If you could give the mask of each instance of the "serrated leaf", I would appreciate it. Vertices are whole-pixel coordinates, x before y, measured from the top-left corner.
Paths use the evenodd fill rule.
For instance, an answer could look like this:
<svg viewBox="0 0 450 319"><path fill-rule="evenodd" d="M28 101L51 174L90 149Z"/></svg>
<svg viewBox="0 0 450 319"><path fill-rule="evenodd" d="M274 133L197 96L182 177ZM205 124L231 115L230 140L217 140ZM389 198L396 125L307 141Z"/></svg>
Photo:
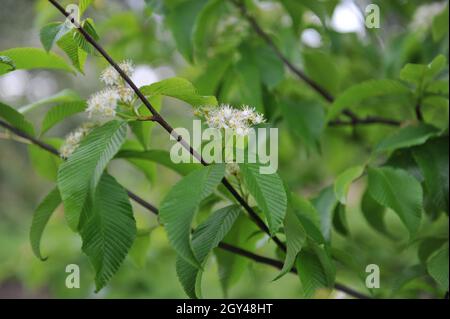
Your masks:
<svg viewBox="0 0 450 319"><path fill-rule="evenodd" d="M31 227L30 232L30 241L33 252L35 256L42 260L46 260L48 258L42 256L40 249L40 244L43 233L48 222L51 216L56 209L61 203L61 198L59 193L58 188L54 188L43 200L36 209L33 215Z"/></svg>
<svg viewBox="0 0 450 319"><path fill-rule="evenodd" d="M101 290L117 271L128 253L132 245L136 235L136 224L126 190L111 176L104 173L101 177L92 202L92 206L85 212L86 216L83 216L80 232L83 242L82 249L89 258L96 272L95 280L96 286L96 291Z"/></svg>
<svg viewBox="0 0 450 319"><path fill-rule="evenodd" d="M440 248L448 241L446 238L428 237L423 239L422 239L419 245L417 253L418 256L420 261L425 264L431 255Z"/></svg>
<svg viewBox="0 0 450 319"><path fill-rule="evenodd" d="M277 232L283 221L286 213L287 203L287 198L283 183L279 176L276 174L261 174L259 170L261 166L257 164L239 164L240 170L246 186L251 194L257 202L258 206L263 212L268 222L270 232L273 236Z"/></svg>
<svg viewBox="0 0 450 319"><path fill-rule="evenodd" d="M0 56L5 56L11 59L14 63L16 67L16 70L23 69L27 70L36 69L52 69L73 72L73 69L59 56L52 52L48 52L48 53L44 50L37 48L15 48L7 50L0 52Z"/></svg>
<svg viewBox="0 0 450 319"><path fill-rule="evenodd" d="M332 288L334 284L335 270L329 255L323 247L313 244L311 249L304 249L299 254L296 261L296 265L302 286L305 298L312 298L317 289L324 288Z"/></svg>
<svg viewBox="0 0 450 319"><path fill-rule="evenodd" d="M74 31L69 33L64 36L58 41L57 40L57 45L64 51L71 61L73 66L80 72L83 73L84 71L84 65L87 58L87 53L79 47L74 37Z"/></svg>
<svg viewBox="0 0 450 319"><path fill-rule="evenodd" d="M27 113L31 111L39 108L39 107L48 105L54 103L63 103L75 101L79 101L80 97L74 90L68 89L63 89L57 93L39 100L29 104L20 107L19 112L23 114Z"/></svg>
<svg viewBox="0 0 450 319"><path fill-rule="evenodd" d="M286 244L287 250L285 259L283 267L279 274L275 277L274 281L279 279L291 270L294 265L297 256L305 244L306 240L306 232L302 225L300 219L298 218L295 210L291 208L288 208L284 222L284 229L286 237Z"/></svg>
<svg viewBox="0 0 450 319"><path fill-rule="evenodd" d="M209 254L214 248L218 246L220 241L221 242L233 225L240 213L240 206L232 205L221 209L212 214L205 222L197 227L192 236L192 246L196 257L200 264L204 265ZM187 295L191 298L201 298L201 278L202 274L201 270L187 262L182 258L177 257L176 265L177 275Z"/></svg>
<svg viewBox="0 0 450 319"><path fill-rule="evenodd" d="M427 270L430 275L439 285L444 291L448 291L449 287L449 247L448 242L440 249L431 255L427 262Z"/></svg>
<svg viewBox="0 0 450 319"><path fill-rule="evenodd" d="M146 229L141 230L137 229L137 235L129 252L129 255L134 264L139 268L144 268L148 254L148 250L150 245L150 238L151 230L144 230Z"/></svg>
<svg viewBox="0 0 450 319"><path fill-rule="evenodd" d="M206 106L213 106L218 104L216 98L212 96L202 96L198 94L196 89L191 82L185 79L176 77L160 81L147 86L141 87L140 89L143 94L147 96L157 96L159 95L171 97L181 100L195 107Z"/></svg>
<svg viewBox="0 0 450 319"><path fill-rule="evenodd" d="M347 202L347 195L349 188L353 181L360 177L363 173L365 168L364 166L356 166L348 169L339 175L336 179L334 185L334 190L336 198L341 204L345 205Z"/></svg>
<svg viewBox="0 0 450 319"><path fill-rule="evenodd" d="M88 9L91 4L92 4L93 0L79 0L79 6L80 16L83 15L84 12Z"/></svg>
<svg viewBox="0 0 450 319"><path fill-rule="evenodd" d="M325 125L325 113L323 107L315 101L303 101L283 100L280 104L283 116L289 127L292 132L299 136L309 149L319 151L319 140L324 129Z"/></svg>
<svg viewBox="0 0 450 319"><path fill-rule="evenodd" d="M0 102L0 118L2 118L8 122L8 123L32 136L34 136L34 129L31 123L27 121L23 115L13 108L7 105Z"/></svg>
<svg viewBox="0 0 450 319"><path fill-rule="evenodd" d="M334 211L338 202L334 193L333 186L327 187L321 191L319 195L312 200L312 203L316 209L319 215L320 219L320 230L326 240L330 241L331 237L332 221Z"/></svg>
<svg viewBox="0 0 450 319"><path fill-rule="evenodd" d="M60 104L50 109L45 116L41 126L41 135L63 120L73 115L84 111L86 107L86 101L74 101L71 102Z"/></svg>
<svg viewBox="0 0 450 319"><path fill-rule="evenodd" d="M334 211L332 223L335 230L339 233L344 236L348 236L350 232L349 231L346 215L346 206L340 203L339 202Z"/></svg>
<svg viewBox="0 0 450 319"><path fill-rule="evenodd" d="M96 55L97 53L96 49L89 43L81 33L77 32L73 33L73 38L77 44L79 48L80 48L87 53L92 55ZM95 29L93 20L89 18L82 22L82 25L84 29L94 40L98 40L100 38L99 37Z"/></svg>
<svg viewBox="0 0 450 319"><path fill-rule="evenodd" d="M41 29L40 34L40 40L44 48L47 52L51 50L54 44L63 36L72 29L68 28L66 23L56 22L55 22L53 23L48 24Z"/></svg>
<svg viewBox="0 0 450 319"><path fill-rule="evenodd" d="M405 171L400 169L395 169L387 167L381 168L369 168L369 193L376 201L382 205L390 208L395 211L409 231L411 237L413 238L419 229L422 212L422 199L423 195L422 188L419 182Z"/></svg>
<svg viewBox="0 0 450 319"><path fill-rule="evenodd" d="M448 136L430 140L425 144L413 149L413 154L414 158L418 164L422 173L425 178L426 196L430 198L429 201L436 210L448 212L449 206L449 141Z"/></svg>
<svg viewBox="0 0 450 319"><path fill-rule="evenodd" d="M170 243L180 257L195 267L201 267L200 263L193 251L191 240L191 225L201 201L212 193L220 183L225 173L225 165L219 164L201 168L192 172L179 181L169 192L162 201L160 209L160 218L165 227Z"/></svg>
<svg viewBox="0 0 450 319"><path fill-rule="evenodd" d="M405 95L410 93L409 89L398 81L386 79L381 80L371 80L354 85L349 88L337 97L331 106L327 116L327 120L330 120L335 117L346 108L352 108L356 106L366 99L382 96L391 95Z"/></svg>
<svg viewBox="0 0 450 319"><path fill-rule="evenodd" d="M164 166L173 170L181 175L186 175L191 172L198 168L200 164L181 163L175 164L170 158L170 152L163 150L151 150L143 151L125 150L121 150L116 156L116 158L137 159L147 160Z"/></svg>
<svg viewBox="0 0 450 319"><path fill-rule="evenodd" d="M384 206L375 201L369 193L368 188L364 194L362 198L361 205L361 210L366 220L371 227L382 234L389 236L387 237L393 237L389 233L386 227L384 220L385 212L386 210Z"/></svg>
<svg viewBox="0 0 450 319"><path fill-rule="evenodd" d="M68 159L68 160L61 165L58 172L58 185L64 205L66 218L68 223L72 230L78 230L80 215L90 192L94 191L106 166L119 150L126 137L127 129L126 122L113 120L100 127L93 129L83 140L80 145Z"/></svg>
<svg viewBox="0 0 450 319"><path fill-rule="evenodd" d="M193 43L192 39L193 35L193 30L197 16L207 2L206 0L190 0L179 3L170 9L167 14L167 22L177 46L178 50L188 62L192 62L193 58Z"/></svg>
<svg viewBox="0 0 450 319"><path fill-rule="evenodd" d="M318 244L325 244L325 239L322 234L320 228L320 218L319 213L311 202L292 193L289 200L293 210L294 210L297 217L300 221L309 239L312 240Z"/></svg>
<svg viewBox="0 0 450 319"><path fill-rule="evenodd" d="M402 128L397 131L392 135L385 138L378 144L375 150L378 152L387 151L391 151L402 148L418 145L425 143L428 139L435 136L439 134L439 130L433 126L426 124L421 124L417 125L412 125Z"/></svg>

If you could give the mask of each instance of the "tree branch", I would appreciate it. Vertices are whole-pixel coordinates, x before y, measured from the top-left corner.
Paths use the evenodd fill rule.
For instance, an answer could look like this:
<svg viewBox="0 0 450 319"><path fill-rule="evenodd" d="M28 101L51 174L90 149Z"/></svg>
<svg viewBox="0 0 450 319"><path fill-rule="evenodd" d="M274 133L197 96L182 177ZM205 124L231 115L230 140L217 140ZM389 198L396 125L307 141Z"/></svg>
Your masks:
<svg viewBox="0 0 450 319"><path fill-rule="evenodd" d="M304 71L295 66L281 51L276 45L272 39L262 28L253 16L248 11L242 0L228 0L231 2L239 9L243 17L247 20L254 30L257 35L261 37L290 71L296 75L327 101L332 104L335 100L334 96L323 87L306 75ZM401 124L401 122L381 117L375 117L359 118L355 113L348 109L344 109L343 114L347 116L352 120L350 122L334 121L330 123L332 126L347 125L376 124L394 125L397 126Z"/></svg>
<svg viewBox="0 0 450 319"><path fill-rule="evenodd" d="M256 262L268 265L282 270L283 263L277 260L255 254L239 247L222 242L219 243L219 248L252 260ZM9 130L18 136L38 146L44 150L56 156L60 157L59 151L52 146L42 141L37 139L23 131L11 125L0 119L0 126L1 126ZM131 191L125 188L126 191L129 197L144 208L156 215L160 214L158 208L143 199ZM369 297L343 285L336 283L335 288L346 293L351 296L362 299L368 299ZM291 273L297 274L296 269L291 269Z"/></svg>
<svg viewBox="0 0 450 319"><path fill-rule="evenodd" d="M202 156L191 147L188 142L182 139L182 136L176 133L172 126L161 116L135 84L104 49L92 38L88 32L86 32L82 26L76 25L76 30L97 50L120 75L123 79L133 90L139 98L152 114L154 120L158 123L186 149L195 158L201 163L206 166L209 165L202 157ZM286 245L275 236L271 236L270 232L264 222L239 194L227 180L226 178L223 178L222 182L235 198L245 209L258 226L263 231L271 237L279 248L286 252ZM55 0L47 0L67 18L71 15ZM71 22L75 22L73 18Z"/></svg>

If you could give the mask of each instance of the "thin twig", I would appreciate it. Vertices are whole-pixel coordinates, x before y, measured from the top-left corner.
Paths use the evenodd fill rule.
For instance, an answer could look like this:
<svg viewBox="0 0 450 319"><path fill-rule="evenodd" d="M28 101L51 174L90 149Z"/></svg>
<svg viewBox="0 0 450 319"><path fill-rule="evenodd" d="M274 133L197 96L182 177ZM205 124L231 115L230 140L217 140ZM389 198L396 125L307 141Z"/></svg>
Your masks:
<svg viewBox="0 0 450 319"><path fill-rule="evenodd" d="M269 265L276 268L281 269L283 265L281 261L258 255L236 246L222 242L219 244L219 248L263 264ZM52 146L42 141L37 139L23 131L7 123L0 119L0 125L9 130L18 136L27 140L31 143L56 156L60 156L58 150ZM129 190L125 189L131 199L155 215L159 214L158 208L143 199L136 194ZM335 288L348 294L356 298L366 299L370 297L355 291L341 284L336 284ZM295 269L291 269L291 273L297 273Z"/></svg>
<svg viewBox="0 0 450 319"><path fill-rule="evenodd" d="M165 119L161 116L144 95L130 78L101 46L92 37L81 25L77 25L76 29L108 62L120 75L123 79L133 90L139 98L152 114L155 122L159 124L187 150L189 151L192 156L205 166L209 165L198 152L194 150L192 146L181 137ZM259 227L272 238L279 248L286 252L286 245L280 240L276 236L272 236L264 222L256 213L239 194L227 180L224 176L222 182L224 185L244 208ZM70 14L55 0L47 0L52 4L65 16L69 18ZM75 22L73 18L71 22Z"/></svg>
<svg viewBox="0 0 450 319"><path fill-rule="evenodd" d="M253 16L248 11L243 1L237 0L228 0L231 2L239 9L242 15L250 24L257 35L261 37L290 71L296 75L327 101L332 104L335 100L334 96L323 87L306 75L304 71L295 66L281 51L277 46L272 39L262 28ZM348 109L346 109L341 112L352 120L350 122L338 121L329 122L332 126L345 125L376 124L394 125L399 126L401 122L394 120L378 117L359 118L354 112Z"/></svg>

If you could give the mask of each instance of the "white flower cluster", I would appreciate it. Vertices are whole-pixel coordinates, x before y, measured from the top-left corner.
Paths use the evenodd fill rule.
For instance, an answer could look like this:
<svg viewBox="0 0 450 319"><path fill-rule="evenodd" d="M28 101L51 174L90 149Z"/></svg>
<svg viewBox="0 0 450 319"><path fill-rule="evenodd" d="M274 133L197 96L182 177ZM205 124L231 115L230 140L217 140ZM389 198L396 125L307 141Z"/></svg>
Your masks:
<svg viewBox="0 0 450 319"><path fill-rule="evenodd" d="M113 118L116 114L116 111L118 100L128 104L132 102L134 98L134 92L123 80L118 72L111 66L103 71L100 77L101 81L105 83L108 87L102 91L94 94L88 99L86 111L88 114L89 118L94 118L98 120L109 119ZM118 65L128 76L132 75L135 70L131 61L124 61Z"/></svg>
<svg viewBox="0 0 450 319"><path fill-rule="evenodd" d="M61 157L67 159L75 150L79 145L80 141L88 134L93 127L105 120L109 120L115 117L116 113L116 109L119 101L129 104L133 103L134 95L134 91L129 87L126 84L117 71L112 66L105 69L100 76L100 80L106 84L107 88L90 96L87 102L87 106L85 110L88 114L89 118L95 121L91 123L85 123L67 136L65 141L60 150ZM131 61L124 61L118 65L128 76L132 75L135 70Z"/></svg>
<svg viewBox="0 0 450 319"><path fill-rule="evenodd" d="M60 149L60 156L65 159L66 159L76 150L79 145L81 141L90 131L95 125L96 124L90 123L85 123L67 136L64 143Z"/></svg>
<svg viewBox="0 0 450 319"><path fill-rule="evenodd" d="M427 4L422 5L417 8L414 14L413 19L411 23L411 27L416 30L425 29L429 27L432 23L434 17L443 11L446 6L446 0L441 2L434 2Z"/></svg>
<svg viewBox="0 0 450 319"><path fill-rule="evenodd" d="M249 134L250 128L255 125L260 124L265 122L264 116L261 114L256 112L254 108L248 106L244 106L243 109L236 109L228 105L222 105L219 107L207 107L200 110L201 111L196 114L204 117L209 127L219 129L233 129L237 135L245 136Z"/></svg>

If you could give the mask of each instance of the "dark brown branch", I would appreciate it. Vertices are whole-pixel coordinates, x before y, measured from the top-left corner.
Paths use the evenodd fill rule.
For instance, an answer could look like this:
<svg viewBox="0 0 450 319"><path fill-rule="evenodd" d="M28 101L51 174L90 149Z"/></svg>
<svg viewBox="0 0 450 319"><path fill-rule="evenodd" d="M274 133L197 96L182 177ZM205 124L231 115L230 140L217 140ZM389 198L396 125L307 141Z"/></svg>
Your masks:
<svg viewBox="0 0 450 319"><path fill-rule="evenodd" d="M272 39L262 28L253 16L248 11L243 1L239 0L230 0L240 11L242 15L250 24L257 35L261 37L290 71L296 75L327 101L330 103L334 103L334 96L323 87L306 75L304 71L295 66L281 51L277 46ZM345 109L342 113L352 120L349 122L334 121L332 126L344 125L376 124L395 125L400 125L399 121L392 120L379 117L360 118L349 109Z"/></svg>
<svg viewBox="0 0 450 319"><path fill-rule="evenodd" d="M103 48L96 42L88 32L86 32L82 26L77 25L77 30L108 62L120 75L124 80L133 90L139 98L152 114L155 122L156 121L187 150L189 151L191 155L204 165L209 165L185 140L183 140L181 135L177 134L171 125L161 116L135 84ZM222 181L224 185L232 194L236 199L245 209L258 226L271 237L280 249L286 252L286 245L280 240L276 236L272 236L264 222L232 186L225 177ZM52 4L67 18L71 15L55 0L47 0ZM73 19L72 22L76 22Z"/></svg>
<svg viewBox="0 0 450 319"><path fill-rule="evenodd" d="M255 254L251 252L236 246L221 242L219 244L219 248L252 260L256 262L268 265L280 269L283 267L283 263L277 260ZM7 123L0 119L0 126L1 126L9 130L15 134L25 139L38 146L44 150L57 156L61 156L56 148L37 139L23 131ZM125 189L127 192L129 197L137 203L155 215L159 215L159 209L129 190ZM335 288L344 292L351 296L358 298L365 299L369 297L362 294L340 284L336 284ZM291 269L291 273L297 273L295 269Z"/></svg>

